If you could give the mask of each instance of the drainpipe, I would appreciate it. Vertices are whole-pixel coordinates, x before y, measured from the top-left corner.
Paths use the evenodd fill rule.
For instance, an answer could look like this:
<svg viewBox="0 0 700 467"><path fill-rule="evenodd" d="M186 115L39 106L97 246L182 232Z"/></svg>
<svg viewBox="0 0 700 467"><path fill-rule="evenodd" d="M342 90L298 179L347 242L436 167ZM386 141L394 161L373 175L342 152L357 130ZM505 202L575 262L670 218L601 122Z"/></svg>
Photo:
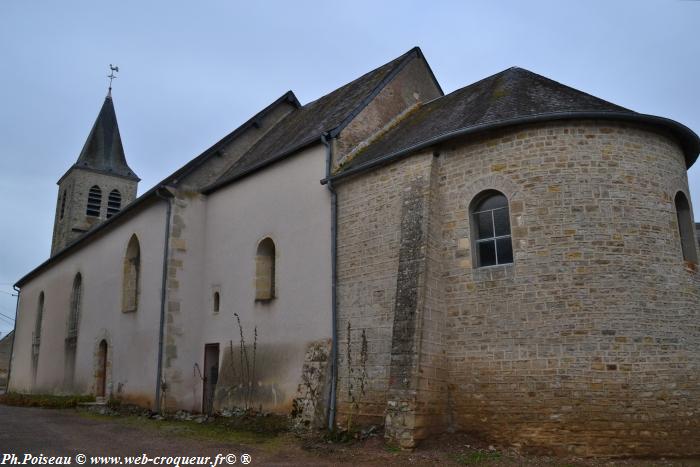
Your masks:
<svg viewBox="0 0 700 467"><path fill-rule="evenodd" d="M331 382L328 414L327 418L328 422L328 429L333 432L335 425L337 373L338 373L337 362L338 349L337 338L337 302L336 298L337 290L337 195L330 178L331 174L332 156L332 148L327 136L327 134L322 134L321 139L326 148L326 179L328 182L326 185L331 195L331 251L332 273L331 277L332 323L331 377Z"/></svg>
<svg viewBox="0 0 700 467"><path fill-rule="evenodd" d="M13 353L14 349L14 344L16 340L17 334L16 334L19 309L20 289L15 285L13 285L13 289L15 290L17 299L16 298L16 303L15 318L13 330L13 337L10 349L10 359L8 365L8 371L5 390L6 393L9 392L10 379L11 375L12 363L14 355Z"/></svg>
<svg viewBox="0 0 700 467"><path fill-rule="evenodd" d="M155 408L157 413L161 412L162 369L163 355L164 327L165 320L166 294L169 248L170 225L173 195L166 187L160 187L155 190L155 195L167 202L166 215L162 275L160 317L159 330L158 351L157 372L157 376L155 398Z"/></svg>

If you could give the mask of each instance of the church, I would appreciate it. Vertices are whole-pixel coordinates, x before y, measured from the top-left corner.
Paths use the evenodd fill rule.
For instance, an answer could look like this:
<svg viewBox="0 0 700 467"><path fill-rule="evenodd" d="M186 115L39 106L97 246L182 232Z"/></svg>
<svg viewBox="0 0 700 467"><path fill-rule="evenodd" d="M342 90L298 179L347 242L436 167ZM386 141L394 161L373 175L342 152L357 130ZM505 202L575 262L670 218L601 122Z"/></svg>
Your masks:
<svg viewBox="0 0 700 467"><path fill-rule="evenodd" d="M289 91L137 198L138 175L127 164L110 91L77 159L59 180L51 256L19 280L18 313L9 380L11 392L91 395L164 411L185 410L206 413L239 407L289 414L301 425L348 429L381 424L388 439L407 448L442 432L465 431L526 450L583 455L700 455L700 270L687 173L700 153L700 139L692 130L673 120L634 112L516 66L445 95L419 47L304 105Z"/></svg>

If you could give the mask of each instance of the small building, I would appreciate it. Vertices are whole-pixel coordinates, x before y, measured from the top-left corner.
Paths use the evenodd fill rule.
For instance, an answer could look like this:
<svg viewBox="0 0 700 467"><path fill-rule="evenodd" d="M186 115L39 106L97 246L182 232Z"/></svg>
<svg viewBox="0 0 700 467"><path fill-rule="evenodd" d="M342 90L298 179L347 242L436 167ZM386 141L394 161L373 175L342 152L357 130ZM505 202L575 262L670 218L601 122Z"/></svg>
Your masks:
<svg viewBox="0 0 700 467"><path fill-rule="evenodd" d="M0 390L5 390L7 385L7 379L11 354L14 331L11 331L0 339Z"/></svg>
<svg viewBox="0 0 700 467"><path fill-rule="evenodd" d="M23 392L95 394L161 410L207 411L235 407L254 407L294 415L299 421L318 426L384 425L386 436L407 448L441 431L464 430L526 449L586 455L700 455L700 271L687 172L700 153L699 136L678 122L629 110L521 68L511 68L445 95L420 49L416 48L303 106L290 90L141 196L135 197L138 178L126 162L111 94L107 97L76 163L60 178L51 257L19 280L20 294L10 389Z"/></svg>

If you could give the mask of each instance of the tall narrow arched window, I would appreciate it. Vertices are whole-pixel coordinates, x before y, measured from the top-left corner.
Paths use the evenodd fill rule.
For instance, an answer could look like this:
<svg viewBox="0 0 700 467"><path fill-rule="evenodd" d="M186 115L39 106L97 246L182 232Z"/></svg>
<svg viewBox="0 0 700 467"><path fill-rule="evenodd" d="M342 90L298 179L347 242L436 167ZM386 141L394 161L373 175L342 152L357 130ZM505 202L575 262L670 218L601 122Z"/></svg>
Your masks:
<svg viewBox="0 0 700 467"><path fill-rule="evenodd" d="M77 340L82 300L82 277L80 273L77 273L74 279L73 284L68 321L66 341L74 344Z"/></svg>
<svg viewBox="0 0 700 467"><path fill-rule="evenodd" d="M101 206L102 196L102 192L98 185L94 185L89 189L86 213L87 216L100 217Z"/></svg>
<svg viewBox="0 0 700 467"><path fill-rule="evenodd" d="M41 340L41 333L44 309L44 292L42 291L39 296L37 307L37 312L32 342L32 364L35 377L38 364L38 358Z"/></svg>
<svg viewBox="0 0 700 467"><path fill-rule="evenodd" d="M107 213L107 218L109 218L120 211L121 207L121 193L116 188L110 192L108 196Z"/></svg>
<svg viewBox="0 0 700 467"><path fill-rule="evenodd" d="M513 263L513 256L509 211L507 198L500 192L493 190L488 190L475 197L470 210L472 219L476 266L481 267Z"/></svg>
<svg viewBox="0 0 700 467"><path fill-rule="evenodd" d="M39 296L37 308L37 312L35 324L34 337L34 342L36 346L40 345L42 324L43 319L44 307L44 292L42 291Z"/></svg>
<svg viewBox="0 0 700 467"><path fill-rule="evenodd" d="M259 301L265 301L275 299L275 257L276 251L274 242L269 237L264 239L258 244L256 256L256 275L255 280L256 292L255 299Z"/></svg>
<svg viewBox="0 0 700 467"><path fill-rule="evenodd" d="M220 310L220 293L216 290L213 295L213 312L217 314Z"/></svg>
<svg viewBox="0 0 700 467"><path fill-rule="evenodd" d="M59 219L62 220L64 216L65 211L66 199L66 191L65 188L62 194L60 208L60 215Z"/></svg>
<svg viewBox="0 0 700 467"><path fill-rule="evenodd" d="M687 198L683 192L678 192L675 197L675 205L683 257L685 261L696 263L698 262L696 245L694 239L694 227L691 215L690 205Z"/></svg>
<svg viewBox="0 0 700 467"><path fill-rule="evenodd" d="M134 233L129 241L123 263L122 303L122 312L135 312L138 308L140 285L140 268L141 264L140 247L138 239Z"/></svg>

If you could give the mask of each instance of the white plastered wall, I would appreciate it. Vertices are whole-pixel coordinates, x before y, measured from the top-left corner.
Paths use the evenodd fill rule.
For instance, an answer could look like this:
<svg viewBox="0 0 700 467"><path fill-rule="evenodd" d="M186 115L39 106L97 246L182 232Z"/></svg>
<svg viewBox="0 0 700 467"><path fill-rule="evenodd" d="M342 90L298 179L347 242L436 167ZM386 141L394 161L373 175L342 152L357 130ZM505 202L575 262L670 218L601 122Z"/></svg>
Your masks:
<svg viewBox="0 0 700 467"><path fill-rule="evenodd" d="M319 183L325 168L325 149L319 144L213 193L207 198L206 209L204 259L206 267L202 268L202 286L198 296L199 310L189 316L187 326L200 327L202 338L191 361L183 363L183 373L192 371L193 362L203 365L204 344L220 343L220 386L235 383L231 373L230 342L238 349L240 344L240 330L233 313L238 313L246 342L250 352L254 338L254 330L257 326L256 365L252 405L280 411L289 409L300 382L305 353L310 343L329 339L331 335L331 263L330 256L331 234L330 197L327 189ZM276 299L265 303L255 302L255 258L258 242L266 237L272 238L276 247ZM212 309L212 296L214 289L220 291L220 312L215 314ZM240 403L234 395L229 402L232 406ZM227 400L219 400L219 405L227 405ZM193 396L201 399L201 391Z"/></svg>
<svg viewBox="0 0 700 467"><path fill-rule="evenodd" d="M109 372L107 392L142 405L151 405L155 394L157 355L165 216L165 203L161 202L150 206L98 238L66 256L25 284L21 290L16 339L14 349L10 390L37 393L95 393L96 352L100 341L105 338L108 343ZM134 233L138 236L141 252L140 293L138 311L131 313L122 313L121 294L123 260L129 240ZM64 383L65 345L66 329L74 277L79 271L82 276L82 301L76 352L75 377L72 389L68 389ZM32 373L32 336L35 326L39 294L44 291L45 303L36 380Z"/></svg>

